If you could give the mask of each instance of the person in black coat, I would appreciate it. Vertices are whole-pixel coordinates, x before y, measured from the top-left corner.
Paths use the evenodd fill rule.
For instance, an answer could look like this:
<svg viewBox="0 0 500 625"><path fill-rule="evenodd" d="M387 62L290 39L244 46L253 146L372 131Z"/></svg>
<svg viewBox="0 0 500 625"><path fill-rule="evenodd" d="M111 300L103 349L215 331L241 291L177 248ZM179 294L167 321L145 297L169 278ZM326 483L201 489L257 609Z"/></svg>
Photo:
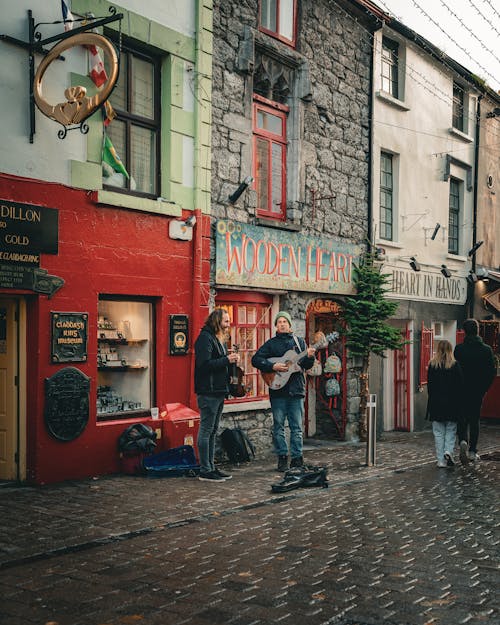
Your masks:
<svg viewBox="0 0 500 625"><path fill-rule="evenodd" d="M464 380L461 368L453 356L453 349L451 343L446 340L442 340L437 343L436 354L431 360L428 367L427 387L428 393L427 418L432 421L438 467L454 466L454 450L457 425L460 415Z"/></svg>
<svg viewBox="0 0 500 625"><path fill-rule="evenodd" d="M200 472L199 479L206 481L218 481L230 479L231 476L219 470L214 464L215 440L224 403L224 399L229 393L229 364L240 362L238 353L227 353L225 342L230 325L230 320L228 312L221 308L216 308L207 318L195 343L195 359L194 386L200 411L200 424L197 441L200 460Z"/></svg>
<svg viewBox="0 0 500 625"><path fill-rule="evenodd" d="M291 329L291 318L288 312L280 311L275 318L276 335L264 343L257 351L252 358L252 365L261 371L265 379L266 374L283 374L282 380L289 379L281 388L275 389L270 387L269 392L271 407L273 415L273 440L274 450L278 458L277 471L286 471L288 467L288 447L285 435L285 421L288 420L290 431L290 443L291 467L299 467L303 465L303 445L302 424L304 413L305 384L304 371L313 367L315 348L307 347L304 340L296 338ZM289 351L304 354L297 362L292 364L280 359ZM288 377L290 368L294 371Z"/></svg>
<svg viewBox="0 0 500 625"><path fill-rule="evenodd" d="M465 334L464 342L456 346L454 353L456 359L462 367L466 388L463 418L458 423L458 439L460 443L460 459L463 465L471 461L478 461L480 457L477 452L477 446L479 434L479 426L481 406L484 396L491 385L496 375L496 368L492 349L486 345L478 334L479 327L476 319L469 319L464 322L463 327Z"/></svg>

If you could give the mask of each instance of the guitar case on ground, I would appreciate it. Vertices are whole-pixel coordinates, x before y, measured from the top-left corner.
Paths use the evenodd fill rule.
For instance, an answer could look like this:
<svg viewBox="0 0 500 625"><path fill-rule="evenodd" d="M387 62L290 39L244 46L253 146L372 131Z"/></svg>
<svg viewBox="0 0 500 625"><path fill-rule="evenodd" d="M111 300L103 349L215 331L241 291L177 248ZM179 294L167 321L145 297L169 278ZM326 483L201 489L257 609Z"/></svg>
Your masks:
<svg viewBox="0 0 500 625"><path fill-rule="evenodd" d="M282 493L291 491L301 487L309 488L310 487L317 487L328 488L328 482L327 475L328 469L325 467L308 465L291 469L285 472L284 477L281 481L271 486L272 493Z"/></svg>

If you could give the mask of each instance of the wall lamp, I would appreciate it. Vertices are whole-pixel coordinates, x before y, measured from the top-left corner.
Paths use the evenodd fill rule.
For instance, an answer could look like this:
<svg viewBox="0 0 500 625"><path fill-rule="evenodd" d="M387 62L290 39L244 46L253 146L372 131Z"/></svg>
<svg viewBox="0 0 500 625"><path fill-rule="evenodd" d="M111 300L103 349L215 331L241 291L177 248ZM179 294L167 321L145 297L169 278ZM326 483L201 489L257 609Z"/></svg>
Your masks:
<svg viewBox="0 0 500 625"><path fill-rule="evenodd" d="M232 194L228 196L229 203L234 205L243 193L254 180L252 176L247 176L244 180Z"/></svg>
<svg viewBox="0 0 500 625"><path fill-rule="evenodd" d="M413 271L417 272L421 271L421 267L416 258L412 256L410 259L409 264Z"/></svg>
<svg viewBox="0 0 500 625"><path fill-rule="evenodd" d="M430 236L430 240L434 241L436 238L438 233L441 228L441 225L438 221L434 227L435 228L423 228L424 230L425 244L427 244L428 232L432 230L432 234ZM444 233L445 229L443 229L443 241L444 239Z"/></svg>
<svg viewBox="0 0 500 625"><path fill-rule="evenodd" d="M468 257L474 256L476 252L479 248L484 242L483 240L476 242L472 248L470 249L468 253Z"/></svg>
<svg viewBox="0 0 500 625"><path fill-rule="evenodd" d="M447 266L443 264L441 266L441 271L442 275L446 278L450 278L452 274L451 275L451 271L447 268Z"/></svg>
<svg viewBox="0 0 500 625"><path fill-rule="evenodd" d="M478 277L474 271L470 269L469 274L466 279L470 284L474 284L478 282Z"/></svg>

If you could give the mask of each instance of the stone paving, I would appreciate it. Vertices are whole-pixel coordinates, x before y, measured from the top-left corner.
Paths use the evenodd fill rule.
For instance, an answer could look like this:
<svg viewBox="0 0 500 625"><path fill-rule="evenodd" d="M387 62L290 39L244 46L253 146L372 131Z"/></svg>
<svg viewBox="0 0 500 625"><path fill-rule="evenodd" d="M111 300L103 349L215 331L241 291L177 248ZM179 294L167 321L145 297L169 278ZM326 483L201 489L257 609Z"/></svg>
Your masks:
<svg viewBox="0 0 500 625"><path fill-rule="evenodd" d="M220 484L207 484L191 478L156 479L115 476L38 488L26 487L0 489L0 624L5 625L118 625L134 623L149 625L179 625L301 623L305 625L454 625L458 623L500 625L498 590L500 583L499 564L498 461L486 459L474 466L436 469L430 434L389 434L378 445L377 467L364 467L364 445L309 446L305 454L308 463L329 465L330 489L303 489L277 496L270 492L270 485L279 479L270 463L253 463L235 469L233 480ZM494 459L500 450L500 427L493 425L481 429L481 451Z"/></svg>

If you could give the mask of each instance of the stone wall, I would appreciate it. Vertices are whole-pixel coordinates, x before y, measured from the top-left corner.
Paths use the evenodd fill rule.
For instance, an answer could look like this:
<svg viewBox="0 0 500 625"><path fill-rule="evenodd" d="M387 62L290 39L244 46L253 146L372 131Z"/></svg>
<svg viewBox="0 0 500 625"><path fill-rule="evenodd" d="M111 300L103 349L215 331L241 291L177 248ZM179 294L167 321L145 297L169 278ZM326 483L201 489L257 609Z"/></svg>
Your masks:
<svg viewBox="0 0 500 625"><path fill-rule="evenodd" d="M287 221L283 228L359 244L366 240L368 227L369 175L371 38L365 26L333 0L301 0L299 4L297 44L295 50L258 30L258 0L221 0L214 3L214 21L212 147L212 220L223 218L243 222L267 225L256 217L256 193L249 188L233 207L228 202L228 197L245 177L252 173L252 101L254 86L260 79L263 65L272 74L277 75L282 65L281 88L288 95L285 103L290 107L287 131L289 142L287 157ZM271 448L270 428L272 422L269 411L246 411L238 414L238 424L248 431L260 454L268 453ZM356 440L359 402L358 367L349 359L346 439ZM290 292L280 297L279 307L291 312L296 332L304 337L306 304L322 294ZM222 426L234 424L232 416L223 415Z"/></svg>

